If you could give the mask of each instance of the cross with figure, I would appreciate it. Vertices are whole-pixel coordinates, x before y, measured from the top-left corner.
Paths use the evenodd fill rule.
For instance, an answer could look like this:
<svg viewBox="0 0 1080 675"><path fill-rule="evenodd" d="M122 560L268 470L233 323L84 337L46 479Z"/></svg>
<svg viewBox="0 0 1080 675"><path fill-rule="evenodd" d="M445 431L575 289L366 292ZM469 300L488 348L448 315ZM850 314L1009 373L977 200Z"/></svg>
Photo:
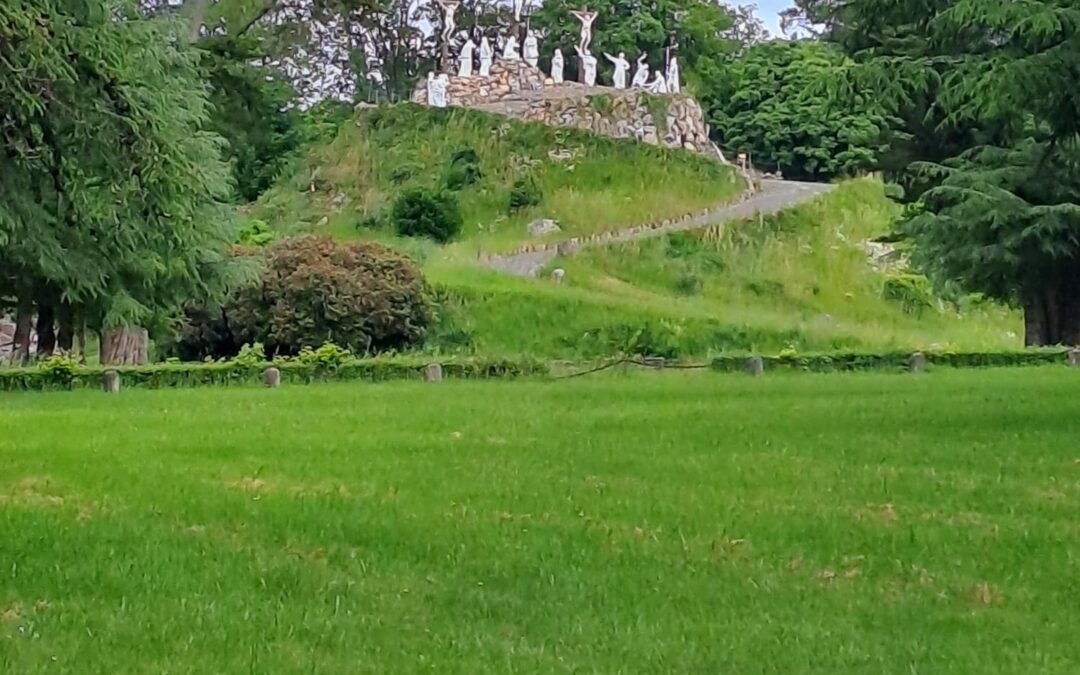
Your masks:
<svg viewBox="0 0 1080 675"><path fill-rule="evenodd" d="M581 30L578 44L575 49L579 56L579 81L589 84L587 75L589 70L588 65L591 59L593 66L591 79L595 82L595 58L589 53L592 37L592 25L598 15L595 11L582 9L573 11L569 13L581 22Z"/></svg>

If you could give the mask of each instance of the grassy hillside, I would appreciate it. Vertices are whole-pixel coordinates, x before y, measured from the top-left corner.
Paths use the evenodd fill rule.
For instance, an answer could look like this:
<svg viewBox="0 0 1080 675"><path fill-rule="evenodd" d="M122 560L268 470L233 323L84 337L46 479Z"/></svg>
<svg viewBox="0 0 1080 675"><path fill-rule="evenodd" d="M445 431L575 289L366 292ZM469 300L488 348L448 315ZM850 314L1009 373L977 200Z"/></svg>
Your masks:
<svg viewBox="0 0 1080 675"><path fill-rule="evenodd" d="M412 187L441 188L454 183L454 157L474 157L481 174L477 180L457 190L466 223L461 243L454 250L499 249L529 238L524 225L539 217L558 219L565 237L637 224L708 207L726 201L743 190L743 181L733 169L688 152L667 150L630 141L604 138L585 133L516 122L502 116L463 109L437 109L407 104L361 111L329 144L311 149L292 175L284 179L252 208L252 214L280 231L327 231L342 237L364 236L387 237L376 221L398 194ZM528 179L539 187L542 195L539 205L511 212L509 195L516 181Z"/></svg>
<svg viewBox="0 0 1080 675"><path fill-rule="evenodd" d="M594 248L556 262L567 271L565 283L509 278L485 270L431 262L427 272L447 296L444 325L435 340L447 349L466 347L489 353L527 353L566 357L606 355L621 349L639 349L672 356L700 356L721 351L758 350L762 351L897 348L979 349L1021 346L1019 319L1009 311L991 305L965 307L963 311L929 297L931 304L921 308L885 298L886 273L875 270L857 244L886 232L894 207L885 197L879 182L868 179L847 183L825 197L774 217L603 248Z"/></svg>

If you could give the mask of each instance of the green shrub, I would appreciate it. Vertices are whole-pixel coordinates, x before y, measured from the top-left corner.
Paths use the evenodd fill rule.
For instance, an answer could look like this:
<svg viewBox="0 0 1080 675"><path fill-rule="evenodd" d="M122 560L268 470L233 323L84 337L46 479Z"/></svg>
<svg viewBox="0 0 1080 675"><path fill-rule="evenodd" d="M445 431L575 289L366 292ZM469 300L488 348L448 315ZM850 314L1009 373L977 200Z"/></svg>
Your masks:
<svg viewBox="0 0 1080 675"><path fill-rule="evenodd" d="M257 219L250 219L242 225L238 234L238 243L249 246L256 246L260 247L265 246L273 242L277 237L276 233L272 231L265 221Z"/></svg>
<svg viewBox="0 0 1080 675"><path fill-rule="evenodd" d="M894 275L887 278L883 284L882 297L886 300L900 305L904 312L915 315L919 315L926 310L933 307L934 301L930 283L926 277L919 275Z"/></svg>
<svg viewBox="0 0 1080 675"><path fill-rule="evenodd" d="M257 342L252 345L245 344L241 347L233 362L240 366L249 367L256 367L266 362L266 354L264 346Z"/></svg>
<svg viewBox="0 0 1080 675"><path fill-rule="evenodd" d="M688 273L679 276L675 282L675 289L678 294L689 296L700 293L702 286L702 280L696 275Z"/></svg>
<svg viewBox="0 0 1080 675"><path fill-rule="evenodd" d="M308 347L303 348L297 356L296 361L302 364L312 366L318 369L335 369L352 360L353 356L349 350L328 342L315 349Z"/></svg>
<svg viewBox="0 0 1080 675"><path fill-rule="evenodd" d="M483 177L483 173L481 169L477 164L452 164L447 170L444 177L444 184L447 190L457 191L469 186L480 181Z"/></svg>
<svg viewBox="0 0 1080 675"><path fill-rule="evenodd" d="M509 196L509 210L512 212L538 205L542 202L543 196L542 188L530 177L521 177L516 180L512 186Z"/></svg>
<svg viewBox="0 0 1080 675"><path fill-rule="evenodd" d="M403 236L418 237L428 237L443 244L451 240L463 229L463 219L456 197L451 193L422 190L411 190L404 193L395 200L391 212L391 220L396 231Z"/></svg>
<svg viewBox="0 0 1080 675"><path fill-rule="evenodd" d="M68 356L56 354L49 357L38 364L38 370L43 380L54 388L67 388L71 386L77 375L79 364Z"/></svg>
<svg viewBox="0 0 1080 675"><path fill-rule="evenodd" d="M419 342L432 318L428 287L416 265L404 255L379 244L363 241L340 243L326 237L309 235L282 240L265 250L263 271L257 284L240 290L226 306L225 314L236 343L263 343L272 355L298 355L303 348L333 342L355 353L372 353L409 347Z"/></svg>

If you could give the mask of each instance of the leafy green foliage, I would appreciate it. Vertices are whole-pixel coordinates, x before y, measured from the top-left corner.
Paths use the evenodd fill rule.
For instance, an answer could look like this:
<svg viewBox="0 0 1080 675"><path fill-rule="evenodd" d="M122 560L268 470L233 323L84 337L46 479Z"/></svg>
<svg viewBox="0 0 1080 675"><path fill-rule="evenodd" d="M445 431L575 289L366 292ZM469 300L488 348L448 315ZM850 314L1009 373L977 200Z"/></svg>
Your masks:
<svg viewBox="0 0 1080 675"><path fill-rule="evenodd" d="M828 45L815 42L774 41L753 46L718 78L702 90L702 100L715 131L729 150L748 152L755 166L770 171L779 169L789 178L820 180L854 175L874 166L880 153L886 148L887 118L869 90L839 96L830 94L822 81L842 76L853 64L842 53Z"/></svg>
<svg viewBox="0 0 1080 675"><path fill-rule="evenodd" d="M530 176L524 176L516 179L510 191L508 206L510 211L512 212L539 205L543 200L543 194L542 190L534 179Z"/></svg>
<svg viewBox="0 0 1080 675"><path fill-rule="evenodd" d="M0 100L4 101L0 134L4 166L0 174L0 306L15 298L22 313L50 311L93 329L124 325L163 327L187 300L221 293L231 277L224 251L236 238L228 202L231 198L229 168L221 159L222 139L207 128L210 112L198 51L190 45L179 22L139 18L130 4L91 0L69 2L0 3Z"/></svg>
<svg viewBox="0 0 1080 675"><path fill-rule="evenodd" d="M900 274L887 277L884 282L882 290L883 299L897 303L908 313L918 315L933 307L934 300L929 282L926 277L919 275Z"/></svg>
<svg viewBox="0 0 1080 675"><path fill-rule="evenodd" d="M452 240L463 228L463 220L457 199L452 193L426 190L414 189L401 194L392 206L390 217L391 221L398 234L409 237L427 237L442 243Z"/></svg>
<svg viewBox="0 0 1080 675"><path fill-rule="evenodd" d="M212 105L211 128L228 141L226 156L232 163L238 197L244 201L253 201L267 189L292 159L303 138L304 131L300 113L290 105L295 94L281 74L267 68L251 66L251 61L261 55L254 39L204 38L199 45L206 51L203 63L210 89L210 100Z"/></svg>
<svg viewBox="0 0 1080 675"><path fill-rule="evenodd" d="M269 228L265 221L253 218L246 221L242 224L238 236L238 242L244 245L261 247L270 244L277 238L277 234Z"/></svg>
<svg viewBox="0 0 1080 675"><path fill-rule="evenodd" d="M407 258L381 245L369 242L338 243L328 238L308 235L279 241L264 251L265 266L257 286L241 289L226 308L226 316L237 342L263 343L271 354L289 355L301 353L303 348L333 342L355 353L372 353L408 347L419 342L432 318L427 285L416 266Z"/></svg>
<svg viewBox="0 0 1080 675"><path fill-rule="evenodd" d="M1080 93L1074 84L1080 67L1080 9L1074 0L1033 0L1021 3L969 0L956 1L803 0L800 4L810 18L826 22L831 37L860 64L848 83L873 85L904 123L903 131L916 140L906 149L920 151L903 159L920 161L909 175L907 194L918 204L902 228L914 244L913 259L940 285L952 285L1024 306L1026 342L1033 345L1080 342L1080 216L1077 205L1080 182Z"/></svg>

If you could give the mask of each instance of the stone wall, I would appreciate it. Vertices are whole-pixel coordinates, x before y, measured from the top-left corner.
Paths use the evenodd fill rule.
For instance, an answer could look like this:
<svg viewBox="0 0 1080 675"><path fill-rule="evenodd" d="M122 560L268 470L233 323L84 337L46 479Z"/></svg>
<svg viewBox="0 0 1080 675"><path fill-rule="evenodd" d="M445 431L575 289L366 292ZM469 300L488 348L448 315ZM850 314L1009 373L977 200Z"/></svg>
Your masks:
<svg viewBox="0 0 1080 675"><path fill-rule="evenodd" d="M588 87L575 82L555 83L539 70L519 61L499 61L492 65L490 77L473 76L468 78L451 76L448 88L449 105L474 108L553 126L578 128L600 135L618 138L629 138L669 148L683 148L715 157L719 155L708 137L708 130L701 107L693 98L683 95L657 95L638 90L619 90L609 87ZM414 92L413 102L427 104L426 82L422 81Z"/></svg>

